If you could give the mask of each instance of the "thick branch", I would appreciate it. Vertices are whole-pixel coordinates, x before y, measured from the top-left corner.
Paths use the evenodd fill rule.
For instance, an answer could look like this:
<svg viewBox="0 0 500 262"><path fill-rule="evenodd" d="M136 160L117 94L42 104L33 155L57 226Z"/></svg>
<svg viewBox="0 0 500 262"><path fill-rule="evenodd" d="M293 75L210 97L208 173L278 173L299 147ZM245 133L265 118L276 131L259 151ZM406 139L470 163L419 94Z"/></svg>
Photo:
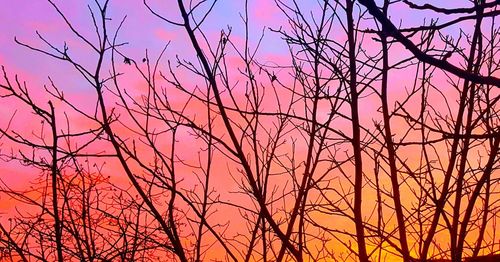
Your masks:
<svg viewBox="0 0 500 262"><path fill-rule="evenodd" d="M500 79L492 76L484 76L466 71L444 60L441 60L423 52L409 39L403 35L387 17L382 13L373 0L359 0L359 2L367 8L370 14L374 16L374 18L382 24L386 34L394 38L409 50L417 59L446 71L459 77L477 84L485 84L500 87Z"/></svg>

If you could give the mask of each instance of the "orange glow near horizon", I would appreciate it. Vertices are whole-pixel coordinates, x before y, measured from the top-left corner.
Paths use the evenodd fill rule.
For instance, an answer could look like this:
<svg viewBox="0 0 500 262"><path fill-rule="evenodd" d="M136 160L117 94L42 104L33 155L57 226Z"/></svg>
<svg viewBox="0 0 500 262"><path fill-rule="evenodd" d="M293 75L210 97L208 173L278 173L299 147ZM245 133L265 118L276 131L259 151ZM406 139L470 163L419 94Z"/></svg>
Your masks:
<svg viewBox="0 0 500 262"><path fill-rule="evenodd" d="M54 107L58 146L56 179L65 258L75 260L80 255L101 261L181 261L176 240L189 260L216 261L297 261L286 241L300 252L304 261L357 261L358 248L354 210L356 165L354 157L348 42L344 7L307 2L250 0L246 14L244 1L221 0L212 8L205 1L193 11L190 23L198 23L208 10L212 10L194 34L214 75L208 76L184 27L166 22L182 23L177 5L167 9L164 1L150 0L148 8L139 0L110 1L105 21L100 21L99 6L93 1L22 1L3 4L0 14L0 63L6 75L0 79L0 150L0 261L23 260L13 242L23 243L20 248L32 252L27 260L56 260L57 256L52 178L54 174L50 109ZM420 258L446 180L450 179L440 216L426 256L433 259L452 258L452 223L461 224L477 185L478 194L470 214L462 257L493 254L500 250L498 215L500 201L498 144L500 87L465 84L463 79L443 70L418 61L408 49L396 42L389 43L388 106L402 208L409 256ZM391 176L381 97L382 59L380 36L372 31L380 27L357 1L353 12L358 27L355 46L362 164L362 213L367 252L371 261L403 261ZM465 70L471 42L475 24L473 19L447 27L429 39L426 30L408 36L431 56L441 59L448 49L454 51L448 62ZM498 33L499 27L490 17L482 23L481 62L475 73L484 76L500 77ZM390 21L404 29L422 26L425 18L447 21L461 17L427 10L416 11L400 1L389 7ZM106 23L108 36L105 53L101 58L89 43L97 47L104 31L100 22ZM471 139L465 138L465 123L455 132L455 120L471 118ZM453 138L457 138L456 158L451 166ZM95 81L97 64L102 60L97 90ZM45 52L38 52L15 43L14 39ZM303 43L293 42L294 33L303 34ZM465 96L464 111L459 117L461 93ZM66 16L72 27L67 25L51 2ZM443 41L462 41L454 49ZM318 41L317 24L325 23ZM126 15L113 48L114 35ZM456 201L460 203L458 217L454 217ZM165 20L160 19L147 8L155 9ZM325 19L320 20L323 7L327 8ZM476 248L476 241L482 233L481 245ZM462 175L460 160L466 159ZM307 44L320 51L303 48ZM215 93L211 76L219 90ZM461 186L460 201L455 200ZM102 92L104 111L99 99ZM294 12L299 7L304 16ZM497 12L497 6L486 9Z"/></svg>

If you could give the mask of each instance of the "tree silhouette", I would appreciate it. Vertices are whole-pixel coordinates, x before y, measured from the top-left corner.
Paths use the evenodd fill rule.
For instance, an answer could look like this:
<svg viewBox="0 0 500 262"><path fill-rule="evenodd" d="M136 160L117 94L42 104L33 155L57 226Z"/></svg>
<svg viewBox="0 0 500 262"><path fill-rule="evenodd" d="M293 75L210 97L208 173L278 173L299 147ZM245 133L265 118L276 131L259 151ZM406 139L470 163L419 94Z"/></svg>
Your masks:
<svg viewBox="0 0 500 262"><path fill-rule="evenodd" d="M10 118L0 120L3 163L16 166L33 179L21 187L12 185L7 174L0 174L0 197L11 205L0 217L0 256L7 261L384 261L475 261L494 258L500 247L498 239L500 118L498 104L500 98L498 1L475 0L472 5L450 8L410 1L330 0L317 1L275 0L274 5L282 19L256 35L253 27L258 24L251 11L256 2L245 0L236 11L241 20L219 28L212 19L218 9L227 11L228 1L168 1L168 5L147 1L135 5L180 37L154 50L133 46L145 51L139 55L130 49L127 17L119 17L119 3L108 0L88 1L89 23L83 25L65 11L65 3L46 0L71 37L51 41L41 30L35 34L40 42L15 38L15 42L21 47L73 70L72 81L84 86L85 98L76 97L65 77L47 68L31 68L50 75L43 89L25 82L3 65L0 99L10 106ZM425 14L428 19L398 21L399 13ZM282 48L283 57L273 58L268 49Z"/></svg>

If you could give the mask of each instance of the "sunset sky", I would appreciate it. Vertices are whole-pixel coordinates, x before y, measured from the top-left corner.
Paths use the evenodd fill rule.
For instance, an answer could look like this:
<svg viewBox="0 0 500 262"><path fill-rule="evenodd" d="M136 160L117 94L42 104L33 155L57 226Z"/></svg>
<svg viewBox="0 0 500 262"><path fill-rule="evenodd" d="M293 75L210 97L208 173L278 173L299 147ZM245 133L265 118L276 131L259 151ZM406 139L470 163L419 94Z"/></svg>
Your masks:
<svg viewBox="0 0 500 262"><path fill-rule="evenodd" d="M350 232L338 238L324 233L330 241L311 240L314 249L324 245L337 255L350 254L347 241L355 248L355 226L351 219L334 213L351 205L354 167L351 157L352 150L347 140L340 142L342 136L352 136L351 122L342 116L350 114L347 97L334 111L339 114L328 125L336 131L326 136L325 142L317 138L309 140L309 121L311 100L297 98L313 80L314 67L303 60L308 54L295 45L287 43L280 31L290 33L294 28L282 10L289 1L248 0L248 45L250 55L259 47L250 67L256 75L250 82L242 55L245 48L245 1L219 0L196 34L209 63L215 63L212 53L230 31L230 46L225 51L224 65L215 70L223 101L227 103L230 121L253 171L258 175L268 163L270 175L266 200L276 219L283 222L282 229L286 229L289 212L295 200L294 188L300 183L303 174L313 170L316 187L312 187L307 200L313 206L307 215L315 223L308 224L314 237L322 232L315 222L335 232ZM202 101L207 95L214 101L207 79L195 73L201 66L185 29L161 20L139 0L112 0L109 7L108 35L112 39L120 23L124 21L116 39L120 46L113 65L110 52L105 55L101 78L109 77L114 67L121 75L116 78L117 88L111 80L105 92L106 103L120 118L112 129L129 145L149 164L158 161L158 155L138 135L141 125L164 131L154 145L168 157L172 150L172 132L161 119L151 119L139 114L141 107L135 102L142 101L152 89L142 75L154 66L162 51L166 47L154 80L160 93L168 98L168 113L158 110L158 116L175 119L185 117L204 128L213 125L213 134L221 140L214 142L213 156L207 154L207 141L199 131L186 125L179 127L175 142L176 179L183 193L193 198L203 192L206 159L214 157L209 185L218 203L208 221L222 226L224 233L241 242L232 246L244 257L243 244L252 228L244 215L258 215L258 203L247 191L250 187L239 160L224 145L233 143L221 117L211 115L213 122L208 121L207 111L220 115L219 109ZM100 128L100 124L83 115L99 115L96 91L70 64L27 48L23 44L42 50L51 50L45 41L61 49L66 45L68 55L84 67L95 70L98 54L71 30L51 2L44 0L0 0L0 64L13 84L16 75L27 88L34 102L48 110L50 101L54 103L60 130L77 133ZM436 185L443 183L451 146L438 131L453 133L452 122L457 116L460 93L454 84L461 87L464 81L440 69L428 68L429 81L422 81L422 65L399 43L390 43L389 63L394 64L407 59L401 67L390 70L388 102L394 142L405 144L397 148L402 201L405 213L414 224L407 227L415 236L409 242L411 255L417 257L420 251L415 214L421 211L430 222L431 217L417 197L418 185L411 179L431 170ZM398 242L387 163L378 164L386 153L381 130L382 112L378 91L381 85L378 79L366 85L359 102L359 111L363 144L364 218L372 225L386 223L391 238ZM48 127L32 109L9 95L0 99L0 128L14 130L35 142ZM76 0L52 0L76 30L91 43L98 43L89 8L97 11L94 1ZM399 28L410 28L436 21L440 24L459 18L464 14L440 15L433 11L409 9L403 2L390 5L389 18ZM17 161L1 161L0 180L14 190L24 190L40 179L40 172ZM366 63L358 62L358 79L377 77L382 63L373 62L380 54L380 43L375 34L359 34L359 60L365 59ZM117 158L98 156L90 160L111 183L133 196L135 191ZM482 168L486 166L492 140L474 140L467 158L467 182L470 188L479 180ZM473 34L475 21L471 19L443 29L433 39L430 54L439 57L449 46L443 43L444 35L456 40ZM499 171L493 169L492 206L486 239L494 244L482 249L480 255L500 249L497 220ZM274 137L282 118L270 114L261 117L252 134L254 119L233 109L239 107L251 111L251 97L260 91L259 112L284 113L300 117L283 124L282 136ZM426 133L426 139L439 141L430 146L424 157L419 126L409 124L410 116L419 118L424 95L429 108L425 123L436 128ZM175 0L147 0L149 7L169 21L183 22ZM428 254L438 258L447 257L450 244L444 221L440 221L433 248ZM326 94L333 96L335 89L347 96L339 80L328 79L334 74L326 65L318 65L318 75ZM183 240L188 247L195 238L191 207L179 203L179 216L187 232ZM372 254L378 261L401 261L401 256L386 242L377 246L376 239L367 247L369 252L385 248L383 253ZM341 12L328 35L334 44L332 50L348 42L342 27L346 20ZM0 223L24 206L8 196L0 195ZM333 99L318 99L315 124L327 122L333 111ZM307 0L298 4L310 22L321 18L321 2ZM99 139L85 148L87 154L114 154L113 145ZM359 22L360 30L376 30L375 21L358 2L355 6L355 18L362 12L364 17ZM229 259L224 249L210 236L205 258ZM31 148L14 143L3 137L0 142L3 158L11 152L30 152ZM53 83L79 111L47 94ZM469 1L433 1L442 8L471 7ZM484 44L483 49L491 52L490 60L498 63L500 46L497 39L494 45ZM127 158L137 176L147 178L149 169ZM465 69L466 59L455 51L447 61ZM332 55L331 62L340 64L347 79L348 58ZM491 28L499 28L491 18L485 18L482 27L487 41ZM278 145L273 160L266 164L267 150L275 141ZM205 3L194 13L195 21L200 20L211 5ZM298 77L292 62L302 61L304 81ZM445 204L445 212L452 212L455 198L452 192ZM70 145L83 144L92 139L91 135L71 140ZM322 210L323 203L339 203L340 209ZM462 40L460 53L469 54L470 42ZM137 120L124 109L123 101L136 110ZM476 96L499 97L498 88ZM467 188L463 196L462 210L473 190ZM306 171L308 152L316 166ZM486 132L480 120L473 133ZM495 129L496 115L485 114ZM471 244L480 230L471 228ZM193 63L193 70L178 64L177 59L186 64ZM380 195L374 186L379 186L389 193ZM421 98L419 85L429 88ZM489 73L485 63L479 72L484 75ZM483 202L478 202L476 209L479 218ZM279 240L269 245L279 250ZM124 100L114 94L117 89L123 94ZM449 187L453 193L456 187L454 179ZM424 158L432 167L425 171ZM151 192L168 191L159 186ZM410 39L416 42L421 35L417 34ZM500 77L499 69L490 76ZM178 80L184 91L173 83ZM491 100L479 99L478 105ZM498 102L491 108L498 111ZM36 157L50 158L42 153ZM382 208L386 213L377 217ZM350 255L342 258L357 260ZM377 236L372 226L370 233ZM311 141L313 149L308 151Z"/></svg>

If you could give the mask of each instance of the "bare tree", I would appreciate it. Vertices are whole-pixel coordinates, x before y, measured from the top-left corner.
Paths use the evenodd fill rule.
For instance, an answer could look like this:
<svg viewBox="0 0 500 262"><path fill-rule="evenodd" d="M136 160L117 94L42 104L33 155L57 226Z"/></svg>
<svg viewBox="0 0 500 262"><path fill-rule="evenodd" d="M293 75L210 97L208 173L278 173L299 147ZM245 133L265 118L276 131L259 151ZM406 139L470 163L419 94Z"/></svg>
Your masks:
<svg viewBox="0 0 500 262"><path fill-rule="evenodd" d="M16 161L38 175L26 189L13 188L2 176L1 194L17 207L0 221L2 255L10 259L50 261L77 260L84 261L206 261L212 259L235 261L383 261L390 258L406 261L454 260L496 253L499 247L496 232L498 203L499 99L497 2L475 1L473 7L445 8L406 1L383 1L381 8L373 1L274 1L283 18L282 24L263 30L261 35L253 35L252 1L244 1L239 11L241 21L223 28L215 35L206 30L211 17L223 1L176 1L176 17L146 0L140 5L169 29L184 34L189 53L176 53L167 42L161 50L146 50L140 55L129 51L121 32L127 29L127 18L110 17L113 6L109 0L89 2L89 23L85 29L76 26L55 0L47 1L76 41L88 50L82 61L71 45L53 43L37 32L41 46L16 39L18 45L73 68L92 96L83 102L70 96L53 71L43 92L47 99L32 95L34 88L3 71L1 100L11 101L41 124L29 130L17 129L18 113L1 126L3 161ZM390 18L396 8L432 13L444 21L410 25ZM261 48L268 37L282 40L288 48L288 59L270 62ZM75 124L77 119L85 119L85 128ZM138 90L129 79L142 83Z"/></svg>

